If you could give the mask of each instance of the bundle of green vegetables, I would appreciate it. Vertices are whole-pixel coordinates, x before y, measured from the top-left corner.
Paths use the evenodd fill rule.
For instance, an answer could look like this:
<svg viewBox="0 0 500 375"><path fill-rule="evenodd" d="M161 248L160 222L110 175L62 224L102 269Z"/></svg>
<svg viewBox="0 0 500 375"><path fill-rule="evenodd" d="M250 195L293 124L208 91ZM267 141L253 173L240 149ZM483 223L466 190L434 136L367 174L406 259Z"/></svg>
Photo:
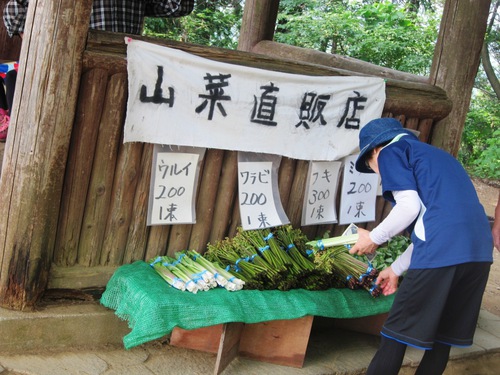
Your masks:
<svg viewBox="0 0 500 375"><path fill-rule="evenodd" d="M376 258L371 262L362 257L350 255L348 251L358 238L358 234L349 234L310 242L300 229L293 229L291 225L285 225L272 229L244 231L241 227L233 238L227 238L207 245L207 249L203 256L194 250L177 252L174 258L165 256L150 260L150 264L162 278L175 288L196 293L201 290L208 290L215 287L223 287L229 290L249 289L286 291L292 289L321 290L333 288L367 289L372 296L377 297L381 291L375 283L379 268L374 264L382 265L382 258L391 262L408 246L410 240L401 236L395 237L387 246L391 251L385 251L383 247L379 248Z"/></svg>
<svg viewBox="0 0 500 375"><path fill-rule="evenodd" d="M195 293L201 290L206 291L215 287L219 286L231 291L241 290L245 282L228 272L218 264L209 261L200 254L194 250L176 252L176 259L168 256L157 257L149 262L152 268L169 284L173 287L180 290Z"/></svg>
<svg viewBox="0 0 500 375"><path fill-rule="evenodd" d="M205 257L210 260L224 265L228 271L245 281L245 289L271 290L276 289L283 291L300 288L311 290L321 290L340 286L338 277L316 268L312 259L308 257L305 246L307 239L301 230L291 228L290 224L273 229L243 231L241 227L232 239L227 238L212 244L208 244Z"/></svg>
<svg viewBox="0 0 500 375"><path fill-rule="evenodd" d="M345 287L352 289L356 289L365 288L374 297L378 297L381 292L380 287L375 284L375 280L378 275L378 270L373 267L370 263L366 263L352 256L348 251L351 244L345 242L344 244L322 247L315 246L314 256L314 260L316 267L330 273L338 275L343 282ZM336 237L328 240L336 241Z"/></svg>

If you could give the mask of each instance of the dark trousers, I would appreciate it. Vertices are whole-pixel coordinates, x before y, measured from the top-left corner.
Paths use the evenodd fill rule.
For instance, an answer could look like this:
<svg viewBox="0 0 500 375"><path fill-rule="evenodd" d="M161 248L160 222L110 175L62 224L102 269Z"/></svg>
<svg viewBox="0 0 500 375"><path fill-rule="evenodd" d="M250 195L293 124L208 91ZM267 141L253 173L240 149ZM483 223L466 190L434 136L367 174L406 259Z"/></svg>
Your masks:
<svg viewBox="0 0 500 375"><path fill-rule="evenodd" d="M17 76L17 70L11 70L7 73L5 78L0 78L0 108L6 110L10 114L12 107L14 95Z"/></svg>

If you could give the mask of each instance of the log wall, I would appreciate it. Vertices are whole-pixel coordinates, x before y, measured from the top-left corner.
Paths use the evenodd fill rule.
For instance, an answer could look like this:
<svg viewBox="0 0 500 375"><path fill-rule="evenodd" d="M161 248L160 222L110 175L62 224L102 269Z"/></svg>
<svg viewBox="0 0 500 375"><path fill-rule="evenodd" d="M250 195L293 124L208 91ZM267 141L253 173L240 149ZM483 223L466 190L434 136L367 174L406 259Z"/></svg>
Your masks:
<svg viewBox="0 0 500 375"><path fill-rule="evenodd" d="M207 243L233 236L240 224L237 190L237 152L212 149L206 151L201 170L196 208L197 224L146 227L146 222L153 144L123 143L123 128L127 96L126 48L123 35L90 31L83 60L84 65L68 157L52 265L49 278L49 289L75 289L103 287L117 266L139 260L145 260L184 249L194 249L203 253ZM408 128L420 130L420 139L427 143L434 123L451 112L451 104L443 90L425 83L387 79L387 97L384 116L396 117ZM317 75L367 75L310 63L268 57L248 52L223 50L138 37L150 41L219 61L284 72ZM300 227L301 215L308 161L283 158L279 169L279 189L284 209L294 227ZM345 226L333 225L305 226L303 231L311 238L323 235L327 229L333 235L341 234ZM376 222L366 224L366 228L373 228L388 212L391 207L378 197Z"/></svg>

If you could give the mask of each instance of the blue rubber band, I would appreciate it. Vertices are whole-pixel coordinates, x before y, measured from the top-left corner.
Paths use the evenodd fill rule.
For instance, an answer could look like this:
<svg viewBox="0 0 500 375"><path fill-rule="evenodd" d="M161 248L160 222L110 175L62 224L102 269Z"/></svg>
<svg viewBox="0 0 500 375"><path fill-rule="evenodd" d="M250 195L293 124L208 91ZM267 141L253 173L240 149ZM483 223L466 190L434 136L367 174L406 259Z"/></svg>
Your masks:
<svg viewBox="0 0 500 375"><path fill-rule="evenodd" d="M324 245L322 240L318 240L316 246L317 244L317 246L320 250L324 250Z"/></svg>
<svg viewBox="0 0 500 375"><path fill-rule="evenodd" d="M312 250L306 250L306 253L309 257L309 255L314 254L314 251Z"/></svg>
<svg viewBox="0 0 500 375"><path fill-rule="evenodd" d="M273 238L273 233L269 233L265 238L264 236L264 240L267 241L272 238Z"/></svg>
<svg viewBox="0 0 500 375"><path fill-rule="evenodd" d="M290 249L296 246L292 243L288 245L287 248Z"/></svg>
<svg viewBox="0 0 500 375"><path fill-rule="evenodd" d="M154 265L160 262L161 262L162 258L160 257L158 257L149 265L153 267Z"/></svg>
<svg viewBox="0 0 500 375"><path fill-rule="evenodd" d="M262 253L270 248L269 245L267 245L258 249L260 250L258 251L262 252Z"/></svg>

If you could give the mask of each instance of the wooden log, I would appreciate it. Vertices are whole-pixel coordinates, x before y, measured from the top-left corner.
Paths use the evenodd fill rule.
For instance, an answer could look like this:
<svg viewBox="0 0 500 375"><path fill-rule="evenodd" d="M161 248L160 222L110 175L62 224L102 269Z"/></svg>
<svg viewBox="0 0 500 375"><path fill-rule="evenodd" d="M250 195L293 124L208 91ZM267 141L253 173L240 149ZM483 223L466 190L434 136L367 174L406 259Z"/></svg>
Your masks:
<svg viewBox="0 0 500 375"><path fill-rule="evenodd" d="M0 306L20 310L33 308L45 290L54 247L63 181L82 67L81 60L85 44L91 8L91 0L75 2L67 0L44 0L43 6L38 6L36 1L29 7L23 43L30 48L22 48L20 61L21 69L17 79L13 111L6 145L0 182L2 197L0 208L3 224L0 229Z"/></svg>
<svg viewBox="0 0 500 375"><path fill-rule="evenodd" d="M193 225L191 224L182 224L180 225L175 225L171 226L169 240L167 244L167 255L174 257L177 251L185 250L188 248L191 232Z"/></svg>
<svg viewBox="0 0 500 375"><path fill-rule="evenodd" d="M234 237L236 234L239 226L241 226L241 218L239 206L239 199L237 195L233 207L233 214L228 233L228 237Z"/></svg>
<svg viewBox="0 0 500 375"><path fill-rule="evenodd" d="M127 89L126 87L126 74L116 74L110 78L108 89L109 94L99 126L99 132L90 182L83 220L78 253L78 265L95 266L99 264L101 252L105 234L105 225L108 215L119 144L120 144L125 111Z"/></svg>
<svg viewBox="0 0 500 375"><path fill-rule="evenodd" d="M78 247L85 206L97 139L99 126L108 80L107 70L102 69L92 69L82 75L82 83L79 93L79 100L72 135L64 183L59 222L53 260L57 265L74 265L77 259Z"/></svg>
<svg viewBox="0 0 500 375"><path fill-rule="evenodd" d="M218 192L227 197L231 193L227 191L223 191L219 189L219 184L224 156L224 150L208 149L205 154L206 161L202 176L200 176L201 183L199 188L198 199L196 205L197 212L196 221L192 229L189 244L189 249L193 249L203 253L210 236L210 233L213 222L213 217L217 195Z"/></svg>
<svg viewBox="0 0 500 375"><path fill-rule="evenodd" d="M212 243L217 241L226 237L228 233L228 229L232 216L232 210L237 193L237 183L238 179L237 166L237 151L225 151L224 158L218 191L214 209L213 220L209 240Z"/></svg>
<svg viewBox="0 0 500 375"><path fill-rule="evenodd" d="M130 223L132 219L134 198L140 172L141 159L143 147L143 143L125 143L120 146L113 185L105 234L103 244L101 251L100 265L118 265L122 263L127 241Z"/></svg>
<svg viewBox="0 0 500 375"><path fill-rule="evenodd" d="M89 70L99 68L105 68L110 76L118 73L127 73L127 61L125 56L121 56L113 55L102 53L85 51L83 58L83 66L85 70Z"/></svg>
<svg viewBox="0 0 500 375"><path fill-rule="evenodd" d="M133 205L131 221L123 260L124 265L145 258L146 249L149 229L147 225L147 218L150 187L151 169L153 150L154 144L144 144L139 170L138 182Z"/></svg>
<svg viewBox="0 0 500 375"><path fill-rule="evenodd" d="M147 261L158 256L164 256L167 252L167 244L170 232L171 226L158 225L150 227L145 257L144 256L144 260Z"/></svg>
<svg viewBox="0 0 500 375"><path fill-rule="evenodd" d="M47 289L80 289L101 288L105 286L118 267L116 266L100 266L90 267L78 265L69 267L65 266L60 266L53 264L51 268Z"/></svg>
<svg viewBox="0 0 500 375"><path fill-rule="evenodd" d="M296 160L285 157L283 157L280 164L278 180L279 192L282 205L284 210L287 211L295 173L296 164Z"/></svg>
<svg viewBox="0 0 500 375"><path fill-rule="evenodd" d="M428 83L428 78L383 67L353 58L296 46L276 42L270 40L263 40L254 45L252 49L247 51L281 59L294 60L331 67L345 71L349 71L364 75L377 76L382 78L413 82Z"/></svg>
<svg viewBox="0 0 500 375"><path fill-rule="evenodd" d="M279 1L257 0L246 0L245 3L238 45L238 49L242 51L246 51L250 52L257 43L263 40L273 40L274 32L278 13Z"/></svg>
<svg viewBox="0 0 500 375"><path fill-rule="evenodd" d="M418 131L420 132L419 139L424 142L428 143L430 142L430 138L434 121L431 119L421 119L418 126Z"/></svg>
<svg viewBox="0 0 500 375"><path fill-rule="evenodd" d="M290 223L293 227L297 228L301 226L301 221L303 201L305 192L305 186L309 164L309 161L299 160L296 165L296 168L291 190L287 211L288 216ZM305 227L303 228L306 232L312 229ZM309 233L304 233L307 235Z"/></svg>

